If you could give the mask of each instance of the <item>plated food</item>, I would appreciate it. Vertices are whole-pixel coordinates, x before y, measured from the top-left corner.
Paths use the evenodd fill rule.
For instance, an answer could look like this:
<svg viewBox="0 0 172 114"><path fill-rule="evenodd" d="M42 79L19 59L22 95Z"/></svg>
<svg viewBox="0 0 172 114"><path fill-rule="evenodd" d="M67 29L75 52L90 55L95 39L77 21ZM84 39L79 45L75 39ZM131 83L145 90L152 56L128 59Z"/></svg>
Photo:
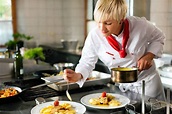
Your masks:
<svg viewBox="0 0 172 114"><path fill-rule="evenodd" d="M121 108L125 106L130 103L130 99L122 95L118 94L110 93L103 92L101 93L96 93L87 95L81 98L81 103L88 107L98 109L114 109ZM106 97L103 96L107 95L106 96Z"/></svg>
<svg viewBox="0 0 172 114"><path fill-rule="evenodd" d="M47 102L37 105L31 109L31 114L84 114L86 110L85 106L79 103L70 101L50 101L52 102Z"/></svg>
<svg viewBox="0 0 172 114"><path fill-rule="evenodd" d="M43 71L42 75L46 76L44 77L57 76L63 76L64 72L62 71L58 72L60 73L48 74L50 73L44 73Z"/></svg>
<svg viewBox="0 0 172 114"><path fill-rule="evenodd" d="M16 95L18 94L18 91L14 88L7 88L0 90L0 98L4 98Z"/></svg>
<svg viewBox="0 0 172 114"><path fill-rule="evenodd" d="M74 107L72 107L72 105L68 103L65 103L59 104L59 102L57 99L54 103L54 105L50 105L45 107L41 109L40 114L76 114L76 109L75 111Z"/></svg>
<svg viewBox="0 0 172 114"><path fill-rule="evenodd" d="M90 99L89 102L91 105L106 106L120 106L121 104L121 102L116 99L115 96L114 96L110 94L105 93L107 92L102 92L101 96L93 98Z"/></svg>

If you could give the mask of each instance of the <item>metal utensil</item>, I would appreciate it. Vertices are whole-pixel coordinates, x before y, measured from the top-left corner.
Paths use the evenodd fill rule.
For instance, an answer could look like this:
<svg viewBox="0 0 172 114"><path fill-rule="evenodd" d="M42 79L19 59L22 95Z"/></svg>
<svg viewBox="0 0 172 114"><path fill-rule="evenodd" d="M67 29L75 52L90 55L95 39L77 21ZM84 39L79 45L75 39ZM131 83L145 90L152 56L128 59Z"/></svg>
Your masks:
<svg viewBox="0 0 172 114"><path fill-rule="evenodd" d="M170 90L171 89L167 88L167 103L166 110L166 114L170 114Z"/></svg>
<svg viewBox="0 0 172 114"><path fill-rule="evenodd" d="M72 100L71 96L68 91L69 89L69 84L67 80L67 88L66 93L67 97L71 102Z"/></svg>
<svg viewBox="0 0 172 114"><path fill-rule="evenodd" d="M142 114L145 114L145 81L143 79L142 84Z"/></svg>
<svg viewBox="0 0 172 114"><path fill-rule="evenodd" d="M38 105L46 102L46 100L42 97L37 97L35 100L36 104Z"/></svg>
<svg viewBox="0 0 172 114"><path fill-rule="evenodd" d="M34 88L36 88L48 85L59 82L60 81L65 80L63 79L60 79L53 81L42 84L40 84L35 86L29 87L33 89ZM27 87L26 89L28 89Z"/></svg>

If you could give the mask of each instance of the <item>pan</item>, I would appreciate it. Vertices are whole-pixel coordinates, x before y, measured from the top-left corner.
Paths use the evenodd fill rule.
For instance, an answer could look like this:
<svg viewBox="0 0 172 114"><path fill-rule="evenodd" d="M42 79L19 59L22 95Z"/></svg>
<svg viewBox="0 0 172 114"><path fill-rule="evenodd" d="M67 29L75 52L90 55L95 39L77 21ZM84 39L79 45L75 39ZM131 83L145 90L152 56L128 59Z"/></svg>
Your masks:
<svg viewBox="0 0 172 114"><path fill-rule="evenodd" d="M137 81L138 77L137 79L138 73L138 68L132 68L124 67L120 67L118 68L112 68L111 71L111 78L114 83L116 82L119 83L129 83Z"/></svg>
<svg viewBox="0 0 172 114"><path fill-rule="evenodd" d="M3 90L9 88L15 88L13 89L17 90L17 94L16 94L12 96L1 98L0 99L0 104L3 103L10 103L8 102L19 100L19 95L23 92L29 89L32 89L44 86L51 84L56 83L63 80L64 79L60 79L46 83L41 84L34 86L23 89L19 88L21 87L13 86L7 86L1 87L0 91L1 90Z"/></svg>
<svg viewBox="0 0 172 114"><path fill-rule="evenodd" d="M33 76L38 77L38 78L45 77L53 75L56 75L61 71L57 70L39 70L41 71L37 71L33 73Z"/></svg>

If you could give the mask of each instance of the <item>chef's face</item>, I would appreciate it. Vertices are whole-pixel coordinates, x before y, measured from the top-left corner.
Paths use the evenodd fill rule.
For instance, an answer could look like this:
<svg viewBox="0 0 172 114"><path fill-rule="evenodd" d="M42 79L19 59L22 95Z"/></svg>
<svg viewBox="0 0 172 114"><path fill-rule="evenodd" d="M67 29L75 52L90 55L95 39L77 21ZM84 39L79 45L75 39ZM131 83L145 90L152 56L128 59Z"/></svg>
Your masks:
<svg viewBox="0 0 172 114"><path fill-rule="evenodd" d="M101 32L105 37L111 35L111 34L118 35L119 35L122 27L122 24L121 24L115 20L105 20L107 21L98 22L98 26L101 31Z"/></svg>

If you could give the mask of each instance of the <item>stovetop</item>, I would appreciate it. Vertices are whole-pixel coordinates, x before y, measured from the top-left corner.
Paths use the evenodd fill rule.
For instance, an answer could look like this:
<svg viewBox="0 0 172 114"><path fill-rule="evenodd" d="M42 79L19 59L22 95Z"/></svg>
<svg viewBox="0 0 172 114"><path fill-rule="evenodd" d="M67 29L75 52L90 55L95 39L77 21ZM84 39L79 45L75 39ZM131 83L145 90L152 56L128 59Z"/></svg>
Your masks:
<svg viewBox="0 0 172 114"><path fill-rule="evenodd" d="M58 96L65 95L65 91L58 91L51 88L47 86L43 86L43 87L34 88L25 90L26 91L22 91L19 95L20 98L24 101L29 101L33 100L38 97L41 97L46 98ZM10 86L16 86L21 88L22 90L36 85L45 83L45 81L39 78L34 78L36 79L20 80L8 82L6 82L3 84ZM76 90L70 90L71 95L72 94L78 92L82 92L89 91L97 89L101 89L106 85L96 85L94 86L88 87L75 89Z"/></svg>
<svg viewBox="0 0 172 114"><path fill-rule="evenodd" d="M47 86L42 86L44 87L40 87L32 89L28 89L24 91L23 91L19 94L19 98L24 101L26 102L29 101L35 100L35 98L40 97L47 98L52 97L65 95L65 91L58 91L51 88ZM37 79L22 80L7 82L4 83L5 85L14 86L20 87L22 89L28 88L36 85L45 83L45 81L39 78ZM77 89L73 90L70 90L70 92L71 94L79 92L91 91L97 89L101 89L106 85L95 85L97 86L86 87L84 88L80 88L76 90ZM166 107L163 107L152 111L151 113L154 114L166 114ZM125 109L125 108L121 110L123 114L127 113ZM171 112L172 114L172 109Z"/></svg>

